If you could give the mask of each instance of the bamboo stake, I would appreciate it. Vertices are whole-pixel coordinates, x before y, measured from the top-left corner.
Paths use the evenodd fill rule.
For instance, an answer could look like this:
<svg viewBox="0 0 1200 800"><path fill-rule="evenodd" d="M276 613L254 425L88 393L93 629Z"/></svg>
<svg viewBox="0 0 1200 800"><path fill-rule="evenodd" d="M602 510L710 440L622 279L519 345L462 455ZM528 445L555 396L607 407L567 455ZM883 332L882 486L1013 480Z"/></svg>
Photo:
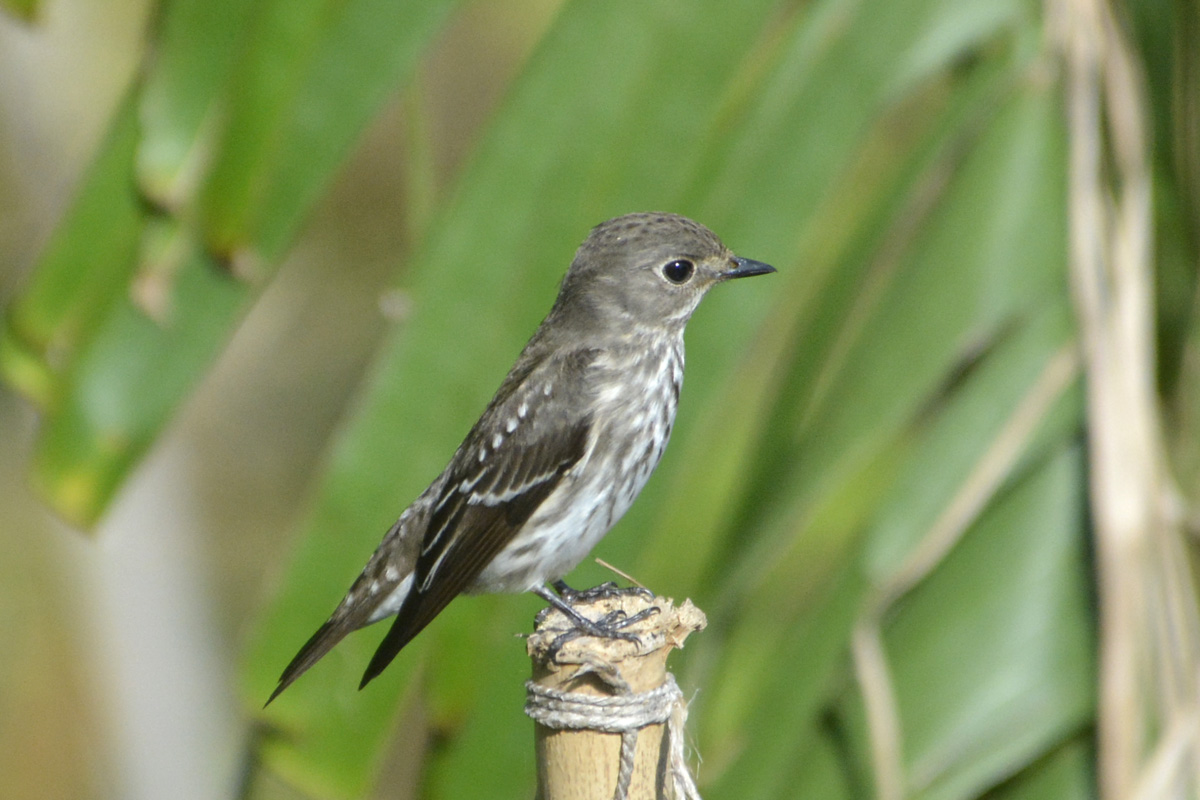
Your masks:
<svg viewBox="0 0 1200 800"><path fill-rule="evenodd" d="M697 797L682 758L682 724L687 711L672 677L666 671L666 658L673 648L681 647L689 634L706 626L705 615L687 599L677 609L671 599L624 594L577 604L577 611L594 620L619 610L630 616L655 606L660 611L624 629L638 637L639 642L581 637L564 643L553 661L549 656L553 640L572 627L561 612L551 609L542 615L526 647L534 666L527 711L535 720L535 744L538 773L538 800L682 800L686 795ZM619 793L623 746L632 757L625 794ZM633 733L616 732L648 715L662 721L636 726Z"/></svg>

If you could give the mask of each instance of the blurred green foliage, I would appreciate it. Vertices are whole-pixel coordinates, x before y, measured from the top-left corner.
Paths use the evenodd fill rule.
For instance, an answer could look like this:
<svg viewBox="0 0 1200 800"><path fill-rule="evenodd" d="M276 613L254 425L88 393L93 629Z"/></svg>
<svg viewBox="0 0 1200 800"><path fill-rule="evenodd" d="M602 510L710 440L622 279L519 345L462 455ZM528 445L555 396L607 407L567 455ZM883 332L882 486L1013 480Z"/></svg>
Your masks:
<svg viewBox="0 0 1200 800"><path fill-rule="evenodd" d="M1096 664L1078 379L1049 380L1075 340L1066 277L1066 152L1060 68L1038 4L1024 0L844 0L720 2L567 1L524 65L403 268L411 314L389 335L341 428L278 590L261 614L244 661L244 703L256 710L296 648L330 611L392 519L437 473L552 300L557 280L590 224L632 210L665 209L697 217L740 253L777 265L777 278L713 294L689 328L689 370L673 446L641 500L604 545L604 555L661 593L694 598L711 623L674 662L691 706L706 798L860 797L874 785L873 735L851 649L857 634L878 637L898 720L905 797L1082 798L1095 793L1090 758ZM0 369L43 410L34 479L61 513L83 525L94 521L257 297L366 122L396 91L407 91L456 10L452 2L171 0L162 3L149 59L30 281L6 318ZM520 714L524 655L509 634L527 629L532 603L520 598L459 601L365 693L355 689L377 633L353 636L264 713L257 763L315 798L367 796L392 736L428 752L421 786L428 797L528 797L534 785L528 723ZM417 705L422 728L395 728ZM1172 330L1196 329L1187 304ZM1181 363L1192 350L1181 333L1173 351ZM996 451L1012 452L993 475Z"/></svg>
<svg viewBox="0 0 1200 800"><path fill-rule="evenodd" d="M0 9L12 14L18 18L27 19L33 19L39 11L39 0L4 0L0 5Z"/></svg>

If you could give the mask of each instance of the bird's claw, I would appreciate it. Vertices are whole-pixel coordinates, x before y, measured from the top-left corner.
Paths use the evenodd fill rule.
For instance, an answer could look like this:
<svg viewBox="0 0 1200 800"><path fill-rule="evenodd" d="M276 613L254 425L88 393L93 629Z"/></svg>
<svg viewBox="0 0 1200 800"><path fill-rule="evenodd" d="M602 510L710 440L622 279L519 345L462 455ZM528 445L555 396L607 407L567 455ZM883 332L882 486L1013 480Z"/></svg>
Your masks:
<svg viewBox="0 0 1200 800"><path fill-rule="evenodd" d="M614 581L608 581L592 588L581 590L574 589L560 580L553 583L554 588L566 602L572 604L586 603L601 599L607 599L630 596L638 596L648 600L654 600L655 594L644 587L639 586L619 587Z"/></svg>
<svg viewBox="0 0 1200 800"><path fill-rule="evenodd" d="M556 636L547 649L547 657L556 664L562 647L569 642L584 636L591 636L596 638L629 641L640 645L640 636L622 629L642 621L660 612L660 608L653 606L631 615L620 609L612 611L600 619L594 621L580 615L571 619L572 628ZM544 608L543 613L550 610Z"/></svg>
<svg viewBox="0 0 1200 800"><path fill-rule="evenodd" d="M563 645L582 636L629 641L639 643L641 638L625 629L661 611L658 606L650 606L630 615L622 609L613 610L598 620L593 620L583 615L575 606L598 600L632 596L653 599L654 595L646 589L639 587L623 589L610 582L588 590L576 591L560 580L553 583L554 593L544 586L532 590L550 605L537 613L536 623L541 626L552 609L558 610L567 620L571 627L554 638L548 649L547 656L555 662Z"/></svg>

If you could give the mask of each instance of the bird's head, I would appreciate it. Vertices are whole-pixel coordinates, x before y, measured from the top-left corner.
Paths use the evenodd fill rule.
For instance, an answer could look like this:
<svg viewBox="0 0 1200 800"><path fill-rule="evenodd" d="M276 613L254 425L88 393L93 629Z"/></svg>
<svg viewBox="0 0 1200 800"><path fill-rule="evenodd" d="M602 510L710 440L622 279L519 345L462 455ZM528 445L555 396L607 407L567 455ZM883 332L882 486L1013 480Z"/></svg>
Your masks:
<svg viewBox="0 0 1200 800"><path fill-rule="evenodd" d="M769 265L735 256L709 228L674 213L633 213L609 220L595 227L580 247L564 279L557 302L560 311L610 324L646 327L682 328L708 290L717 284L731 279L775 272Z"/></svg>

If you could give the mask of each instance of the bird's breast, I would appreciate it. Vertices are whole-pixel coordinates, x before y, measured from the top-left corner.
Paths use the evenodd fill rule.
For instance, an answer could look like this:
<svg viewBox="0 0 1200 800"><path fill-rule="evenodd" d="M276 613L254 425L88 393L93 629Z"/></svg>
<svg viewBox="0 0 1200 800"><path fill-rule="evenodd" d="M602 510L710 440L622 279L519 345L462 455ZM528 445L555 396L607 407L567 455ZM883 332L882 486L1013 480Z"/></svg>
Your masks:
<svg viewBox="0 0 1200 800"><path fill-rule="evenodd" d="M677 347L662 347L614 361L613 365L600 380L597 396L600 400L594 416L595 440L592 458L604 464L612 476L616 518L623 514L643 487L662 457L673 426L683 375L683 353L681 344Z"/></svg>
<svg viewBox="0 0 1200 800"><path fill-rule="evenodd" d="M629 509L662 457L672 429L683 373L682 346L622 358L612 357L599 361L591 411L592 433L588 451L507 546L484 571L471 589L475 591L523 591L561 577L574 568Z"/></svg>

